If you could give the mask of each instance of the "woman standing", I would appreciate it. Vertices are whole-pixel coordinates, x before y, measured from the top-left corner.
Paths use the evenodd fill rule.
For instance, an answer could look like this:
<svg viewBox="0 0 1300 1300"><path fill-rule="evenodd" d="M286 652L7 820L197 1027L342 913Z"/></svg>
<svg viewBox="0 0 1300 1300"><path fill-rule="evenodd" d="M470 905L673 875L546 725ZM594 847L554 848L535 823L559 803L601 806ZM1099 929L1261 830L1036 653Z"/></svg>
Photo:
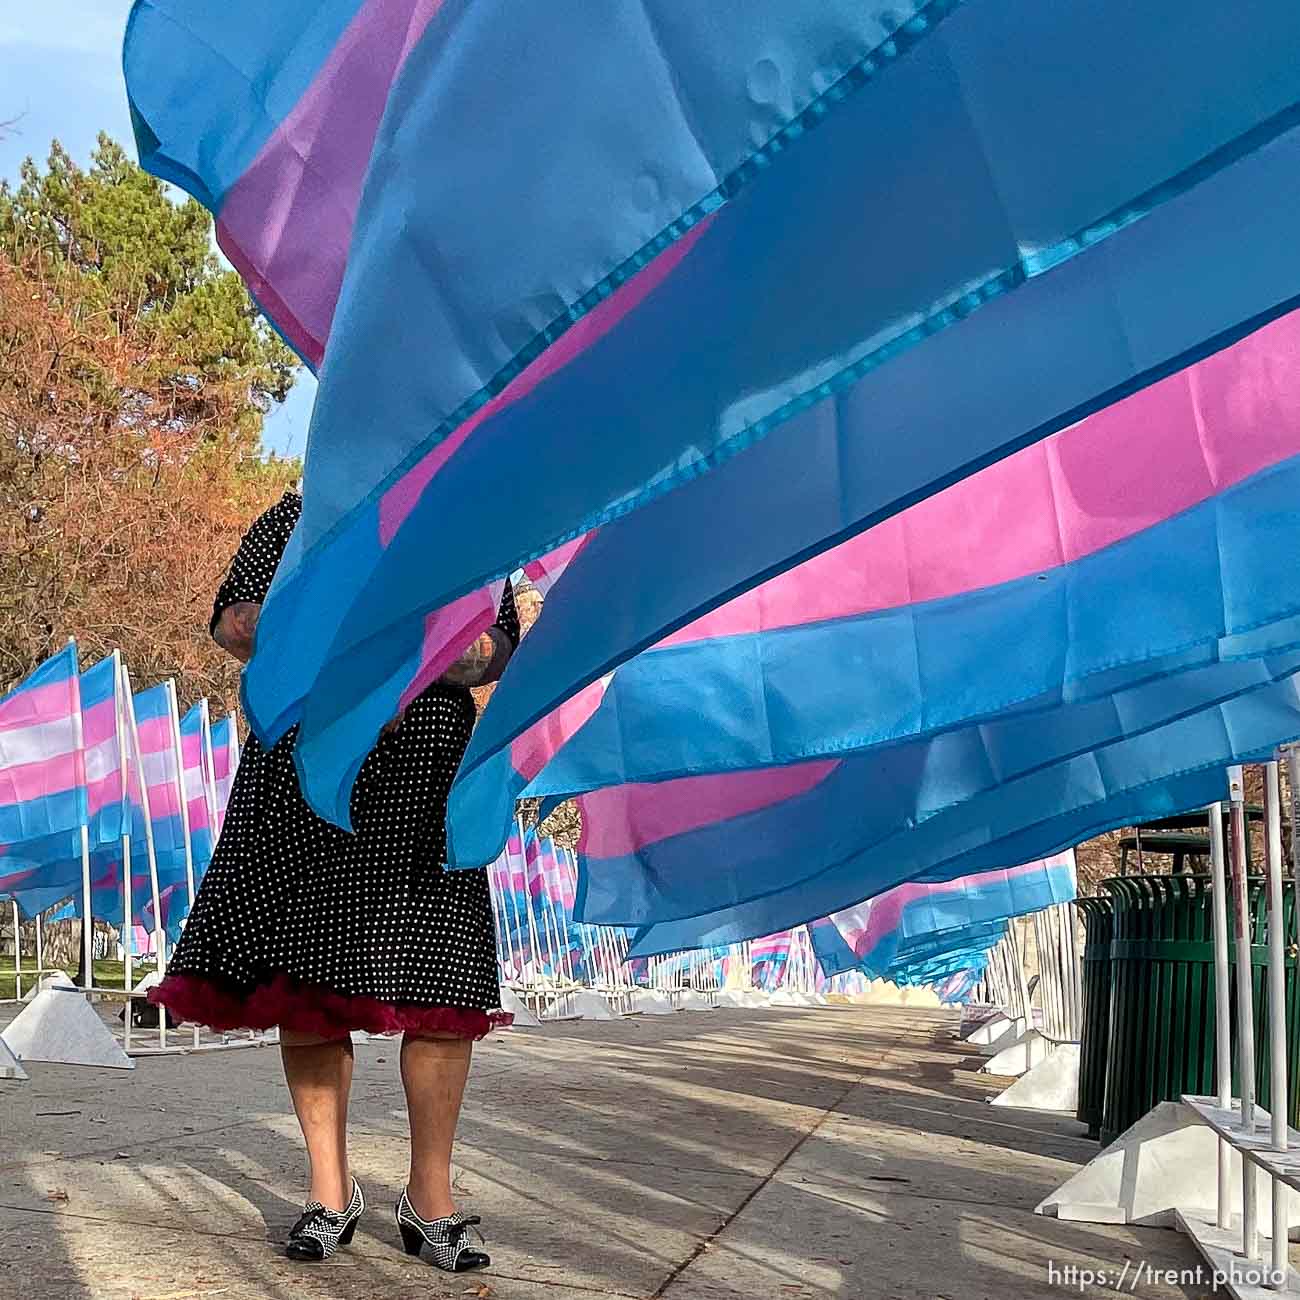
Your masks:
<svg viewBox="0 0 1300 1300"><path fill-rule="evenodd" d="M488 1265L487 1255L470 1247L467 1230L479 1220L458 1212L451 1193L451 1152L474 1040L511 1019L501 1009L491 902L486 871L444 871L446 803L476 717L470 687L497 679L518 641L519 625L508 583L495 626L388 725L360 770L351 799L352 833L316 818L300 794L294 763L295 727L268 750L250 736L238 770L220 839L165 977L150 997L183 1019L219 1029L279 1027L285 1075L308 1151L311 1182L308 1204L289 1236L290 1258L321 1261L350 1242L365 1202L348 1163L346 1125L353 1058L350 1031L402 1032L401 1074L408 1106L411 1147L409 1180L395 1211L404 1247L413 1255L428 1245L437 1266L454 1272ZM250 658L259 611L301 509L301 497L291 492L256 521L242 542L216 599L210 628L215 641L244 663Z"/></svg>

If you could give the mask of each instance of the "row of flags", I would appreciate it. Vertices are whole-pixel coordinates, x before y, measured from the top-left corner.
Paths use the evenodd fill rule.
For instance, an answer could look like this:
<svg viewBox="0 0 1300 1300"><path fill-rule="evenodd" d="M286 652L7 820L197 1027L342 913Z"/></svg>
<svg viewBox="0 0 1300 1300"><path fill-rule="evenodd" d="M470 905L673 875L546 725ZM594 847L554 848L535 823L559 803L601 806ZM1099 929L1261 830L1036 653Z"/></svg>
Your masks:
<svg viewBox="0 0 1300 1300"><path fill-rule="evenodd" d="M73 914L99 915L129 936L162 931L174 939L214 851L239 755L232 718L212 724L206 699L180 716L174 683L168 680L135 693L117 652L81 672L71 641L0 702L0 896L11 897L26 915L37 915L68 899ZM831 978L857 971L867 977L944 986L952 996L978 979L989 949L1000 940L1009 919L1074 897L1073 854L939 883L908 883L829 916L743 942L654 955L630 953L638 936L628 928L583 924L576 919L582 889L577 854L516 821L505 850L489 868L503 983L625 987L633 983L720 988L736 982L769 992L788 987L824 992ZM587 826L585 840L599 839L599 828Z"/></svg>
<svg viewBox="0 0 1300 1300"><path fill-rule="evenodd" d="M583 961L582 922L630 930L633 957L722 949L844 911L908 882L940 885L1052 854L1102 831L1218 801L1225 769L1300 737L1300 568L1300 247L1284 214L1300 173L1300 12L1292 0L1256 0L1249 24L1226 25L1219 0L1185 0L1171 26L1157 5L827 1L726 6L661 6L666 38L647 40L639 6L607 26L595 61L584 7L293 1L267 24L261 0L153 0L132 10L123 61L141 163L212 210L219 244L281 334L322 380L312 419L302 516L269 592L243 690L253 728L269 743L297 724L302 793L320 815L346 826L350 787L377 726L495 616L502 577L521 567L553 596L495 692L451 791L447 840L454 868L509 860L517 797L582 803L581 895L539 903L512 941L521 965ZM887 964L930 974L979 950L1001 921L984 915L896 944ZM1124 30L1124 59L1089 56L1096 29ZM533 143L540 115L567 125L562 149ZM503 139L516 142L506 167L483 170ZM885 963L889 943L856 953L855 961ZM503 476L528 487L500 509ZM1134 94L1156 69L1160 95Z"/></svg>
<svg viewBox="0 0 1300 1300"><path fill-rule="evenodd" d="M1074 852L1070 851L1012 868L981 873L943 882L909 882L814 922L810 928L818 960L828 975L851 969L900 983L931 983L952 971L982 967L982 960L1001 939L1010 919L1074 900L1077 891Z"/></svg>
<svg viewBox="0 0 1300 1300"><path fill-rule="evenodd" d="M792 822L808 853L779 852L767 878L744 812L723 822L724 851L687 843L698 880L735 876L697 901L711 915L780 894L792 920L844 907L863 895L864 861L893 868L884 827L843 822L857 806L950 798L908 870L967 874L990 837L1004 866L1201 793L1176 777L1224 767L1297 726L1277 700L1243 743L1165 731L1153 753L1132 735L1215 707L1293 645L1300 425L1295 418L1294 307L1300 299L1300 247L1282 214L1300 173L1300 18L1293 0L1258 0L1235 28L1219 0L1184 0L1172 25L1158 5L835 1L655 6L665 28L649 40L639 5L609 23L594 61L585 5L292 3L266 23L263 0L155 0L132 10L123 59L141 163L213 210L220 245L282 334L322 379L310 430L302 519L270 591L244 689L254 730L271 742L296 722L306 799L342 823L358 761L410 686L493 615L492 581L587 537L488 709L463 775L501 761L526 785L539 769L513 742L651 646L693 666L656 674L677 714L646 695L646 717L699 719L671 749L618 720L627 690L594 720L618 782L741 772L845 755L812 796L768 800L766 822ZM653 893L671 849L647 833L595 860L641 908L636 922L677 921ZM453 863L480 867L505 846L513 801L484 775L487 850L476 840L468 783L451 805ZM933 736L1041 707L1046 720L1022 750L954 753L942 782ZM875 528L878 564L839 563L835 582L805 581L803 601L733 602ZM948 499L951 532L909 509L1072 426L1085 430ZM771 908L697 925L696 936L776 928ZM699 624L732 603L754 635L703 636ZM1125 58L1094 59L1095 31L1123 29ZM725 780L730 806L752 807L758 778ZM567 124L561 149L532 129L541 116ZM897 751L885 766L850 761L877 744ZM1080 760L1113 745L1091 780ZM503 477L527 486L500 509ZM509 166L484 170L510 140ZM633 774L647 754L665 773ZM1157 69L1160 95L1137 93Z"/></svg>
<svg viewBox="0 0 1300 1300"><path fill-rule="evenodd" d="M36 916L69 899L75 915L104 918L130 937L142 926L159 940L160 931L174 940L213 853L239 757L237 730L230 716L213 723L204 699L181 717L174 683L169 680L135 692L118 651L81 671L75 642L70 641L0 701L0 897L10 897L23 915Z"/></svg>
<svg viewBox="0 0 1300 1300"><path fill-rule="evenodd" d="M623 928L581 924L573 918L579 883L578 859L571 850L516 823L503 855L488 868L497 929L501 983L515 987L581 986L615 990L635 985L667 989L751 989L771 993L786 989L812 993L859 991L867 979L886 979L900 985L933 986L944 1002L963 1002L982 976L990 952L1004 937L1009 920L1075 898L1073 853L938 885L908 884L830 916L747 941L657 955L628 955L634 934Z"/></svg>
<svg viewBox="0 0 1300 1300"><path fill-rule="evenodd" d="M573 918L578 889L577 861L572 851L531 828L524 830L517 821L503 853L488 869L496 919L502 984L568 983L599 987L624 986L634 975L625 966L629 936L626 931L580 924Z"/></svg>

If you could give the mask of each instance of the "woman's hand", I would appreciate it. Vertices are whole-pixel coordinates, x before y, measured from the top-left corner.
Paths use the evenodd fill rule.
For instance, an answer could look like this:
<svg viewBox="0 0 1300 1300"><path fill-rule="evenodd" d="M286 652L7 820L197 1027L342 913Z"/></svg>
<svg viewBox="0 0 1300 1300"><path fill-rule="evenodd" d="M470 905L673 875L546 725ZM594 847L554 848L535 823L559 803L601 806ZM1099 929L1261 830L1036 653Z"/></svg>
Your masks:
<svg viewBox="0 0 1300 1300"><path fill-rule="evenodd" d="M222 612L213 633L213 637L217 644L245 665L252 658L255 633L262 606L259 602L241 601L227 606Z"/></svg>

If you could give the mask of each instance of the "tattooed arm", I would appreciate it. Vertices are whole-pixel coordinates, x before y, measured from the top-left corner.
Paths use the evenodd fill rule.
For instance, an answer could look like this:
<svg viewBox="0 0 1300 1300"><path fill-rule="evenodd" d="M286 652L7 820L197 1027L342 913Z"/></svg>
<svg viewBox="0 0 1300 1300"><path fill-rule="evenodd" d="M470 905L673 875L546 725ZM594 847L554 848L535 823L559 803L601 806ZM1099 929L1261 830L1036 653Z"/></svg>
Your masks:
<svg viewBox="0 0 1300 1300"><path fill-rule="evenodd" d="M213 625L212 635L217 644L242 663L248 663L252 656L254 635L261 608L260 602L238 601L224 608Z"/></svg>
<svg viewBox="0 0 1300 1300"><path fill-rule="evenodd" d="M500 626L493 626L481 635L458 660L449 667L441 679L447 685L474 687L481 686L497 681L503 673L515 646L507 633Z"/></svg>
<svg viewBox="0 0 1300 1300"><path fill-rule="evenodd" d="M244 536L215 598L209 627L213 640L243 664L252 658L255 631L262 607L280 559L300 515L301 499L296 493L286 493L282 499L259 517Z"/></svg>

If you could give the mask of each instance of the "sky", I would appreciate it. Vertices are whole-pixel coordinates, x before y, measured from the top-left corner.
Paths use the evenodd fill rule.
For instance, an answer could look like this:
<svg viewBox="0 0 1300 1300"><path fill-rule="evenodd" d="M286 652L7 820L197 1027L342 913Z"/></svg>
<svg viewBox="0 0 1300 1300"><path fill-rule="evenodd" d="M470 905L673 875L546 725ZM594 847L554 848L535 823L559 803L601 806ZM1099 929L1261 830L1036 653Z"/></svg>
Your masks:
<svg viewBox="0 0 1300 1300"><path fill-rule="evenodd" d="M0 138L0 178L15 180L22 161L28 154L43 162L52 139L57 137L76 161L85 163L102 129L134 151L120 63L121 40L130 0L41 0L36 4L9 3L0 5L0 123L10 124ZM283 455L300 455L304 446L316 383L305 369L288 400L269 416L262 436L266 450Z"/></svg>

